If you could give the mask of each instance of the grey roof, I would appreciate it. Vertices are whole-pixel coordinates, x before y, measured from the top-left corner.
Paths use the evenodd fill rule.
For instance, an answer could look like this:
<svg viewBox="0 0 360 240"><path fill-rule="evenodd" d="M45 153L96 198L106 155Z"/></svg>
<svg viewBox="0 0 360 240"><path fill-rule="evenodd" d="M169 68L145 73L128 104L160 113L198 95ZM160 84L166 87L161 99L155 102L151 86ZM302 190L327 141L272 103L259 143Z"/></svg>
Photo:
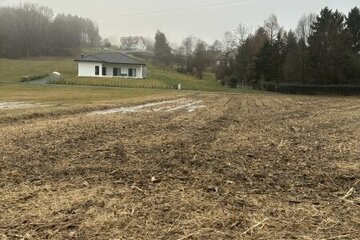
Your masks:
<svg viewBox="0 0 360 240"><path fill-rule="evenodd" d="M127 64L142 65L146 65L146 64L141 62L136 59L125 54L120 52L116 52L112 53L101 53L84 56L77 59L74 61L85 62L97 62L121 64Z"/></svg>

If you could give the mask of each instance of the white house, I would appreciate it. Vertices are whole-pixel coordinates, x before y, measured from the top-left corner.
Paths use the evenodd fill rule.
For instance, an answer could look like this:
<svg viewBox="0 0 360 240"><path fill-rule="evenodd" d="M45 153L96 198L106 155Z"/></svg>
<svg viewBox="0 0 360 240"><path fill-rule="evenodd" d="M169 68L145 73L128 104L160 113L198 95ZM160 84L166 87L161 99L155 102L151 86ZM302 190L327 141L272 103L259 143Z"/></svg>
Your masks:
<svg viewBox="0 0 360 240"><path fill-rule="evenodd" d="M113 52L111 53L100 53L81 57L75 60L78 65L78 76L83 77L112 77L135 78L146 78L146 65L138 60L120 52Z"/></svg>
<svg viewBox="0 0 360 240"><path fill-rule="evenodd" d="M131 36L129 37L123 37L120 39L121 43L121 48L124 50L132 50L145 51L147 48L143 37L135 36Z"/></svg>

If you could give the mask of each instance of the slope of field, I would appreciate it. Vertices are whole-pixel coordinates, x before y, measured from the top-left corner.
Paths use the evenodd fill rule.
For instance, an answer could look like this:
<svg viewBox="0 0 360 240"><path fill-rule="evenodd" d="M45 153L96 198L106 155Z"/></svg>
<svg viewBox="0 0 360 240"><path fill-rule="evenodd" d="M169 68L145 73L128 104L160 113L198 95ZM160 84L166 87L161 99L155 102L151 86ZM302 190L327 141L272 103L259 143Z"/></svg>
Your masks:
<svg viewBox="0 0 360 240"><path fill-rule="evenodd" d="M177 88L177 84L181 84L183 90L192 90L215 91L238 91L240 90L228 89L224 87L217 81L212 73L206 73L203 80L198 79L193 76L178 73L174 70L166 69L162 69L157 67L153 65L148 65L148 77L145 79L132 79L110 78L79 77L66 77L65 79L53 82L58 84L75 85L109 86L118 87L143 88L163 88L167 89L172 88Z"/></svg>
<svg viewBox="0 0 360 240"><path fill-rule="evenodd" d="M116 87L139 88L157 88L157 89L177 87L177 84L182 84L182 88L186 90L218 91L237 92L250 92L253 90L247 89L231 89L223 87L215 78L214 73L205 73L203 81L191 76L178 73L172 69L163 69L151 64L148 64L148 79L144 79L101 78L83 77L77 77L77 67L72 58L41 57L37 58L32 58L16 60L10 59L0 59L0 83L19 83L22 76L37 76L51 73L55 71L60 72L64 77L64 79L53 83L64 85L78 85L101 86Z"/></svg>
<svg viewBox="0 0 360 240"><path fill-rule="evenodd" d="M77 70L76 65L71 59L67 58L45 57L40 58L24 59L4 59L0 58L0 83L13 83L20 82L22 76L26 76L41 75L48 74L57 71L61 73L66 76L74 76Z"/></svg>
<svg viewBox="0 0 360 240"><path fill-rule="evenodd" d="M129 113L94 115L87 114L3 123L0 127L0 236L4 239L348 239L360 239L360 100L356 98L328 98L267 95L237 95L200 94L185 96L190 101L201 102L205 107L192 112L182 109L175 111L145 111Z"/></svg>

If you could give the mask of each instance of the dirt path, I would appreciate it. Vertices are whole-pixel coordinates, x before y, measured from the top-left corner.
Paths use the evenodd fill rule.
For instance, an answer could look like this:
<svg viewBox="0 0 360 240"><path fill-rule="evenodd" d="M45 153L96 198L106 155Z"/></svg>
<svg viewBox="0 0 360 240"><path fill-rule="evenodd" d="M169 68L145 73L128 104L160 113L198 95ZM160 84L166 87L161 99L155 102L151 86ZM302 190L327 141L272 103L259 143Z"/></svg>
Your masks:
<svg viewBox="0 0 360 240"><path fill-rule="evenodd" d="M172 111L174 102L142 107L140 112L86 115L33 121L4 126L0 138L0 237L12 239L32 236L36 239L239 239L360 239L360 100L355 98L330 98L248 95L240 96L208 94L181 101L180 106L192 103L207 106L190 112L185 106Z"/></svg>

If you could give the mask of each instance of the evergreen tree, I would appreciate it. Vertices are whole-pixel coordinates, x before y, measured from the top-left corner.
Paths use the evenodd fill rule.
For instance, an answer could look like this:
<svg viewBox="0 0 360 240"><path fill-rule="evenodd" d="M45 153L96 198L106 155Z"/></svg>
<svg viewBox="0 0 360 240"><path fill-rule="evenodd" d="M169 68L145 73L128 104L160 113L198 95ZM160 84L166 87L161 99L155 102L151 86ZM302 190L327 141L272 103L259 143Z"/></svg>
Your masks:
<svg viewBox="0 0 360 240"><path fill-rule="evenodd" d="M309 65L308 48L304 39L300 39L298 43L299 57L299 69L300 79L299 83L301 83L305 84L308 82L309 70Z"/></svg>
<svg viewBox="0 0 360 240"><path fill-rule="evenodd" d="M296 30L296 36L298 41L299 59L299 63L298 67L299 69L300 79L299 83L303 83L303 84L307 83L308 79L308 72L309 72L308 68L309 64L308 57L308 39L311 34L312 36L313 31L311 27L316 20L316 14L311 14L307 15L304 15L299 21Z"/></svg>
<svg viewBox="0 0 360 240"><path fill-rule="evenodd" d="M287 36L286 53L286 57L284 65L284 81L288 83L297 83L302 81L301 66L301 51L294 32L290 31Z"/></svg>
<svg viewBox="0 0 360 240"><path fill-rule="evenodd" d="M255 63L257 56L263 47L266 40L269 39L266 32L264 28L260 27L256 32L255 35L248 36L238 48L236 56L236 61L234 65L234 70L240 84L248 86L253 86L257 84L254 71L255 67Z"/></svg>
<svg viewBox="0 0 360 240"><path fill-rule="evenodd" d="M253 64L254 60L253 58L254 56L252 52L252 46L253 39L252 37L248 37L242 45L238 47L238 50L236 56L236 63L235 73L237 76L238 80L241 85L252 85L251 80L252 78L253 80Z"/></svg>
<svg viewBox="0 0 360 240"><path fill-rule="evenodd" d="M353 52L357 54L360 54L360 9L356 7L350 11L346 20L347 28L349 32L353 49Z"/></svg>
<svg viewBox="0 0 360 240"><path fill-rule="evenodd" d="M267 40L264 45L257 57L255 69L256 76L258 80L263 80L268 81L275 82L279 83L283 78L283 66L285 61L286 55L286 44L282 32L278 32L276 39L271 42L271 40Z"/></svg>
<svg viewBox="0 0 360 240"><path fill-rule="evenodd" d="M352 73L352 68L353 64L350 57L351 45L348 32L346 31L345 16L337 11L334 12L328 8L324 8L321 12L316 21L312 26L313 33L309 38L309 44L310 70L314 83L323 84L341 84L346 83Z"/></svg>
<svg viewBox="0 0 360 240"><path fill-rule="evenodd" d="M273 61L272 61L274 50L270 40L267 39L264 44L264 45L261 49L260 53L257 56L255 67L255 69L256 79L261 80L269 81L273 81L274 80Z"/></svg>
<svg viewBox="0 0 360 240"><path fill-rule="evenodd" d="M165 34L159 31L157 31L155 38L155 42L154 49L155 59L156 63L167 66L170 64L172 56L171 51L171 49L166 38Z"/></svg>
<svg viewBox="0 0 360 240"><path fill-rule="evenodd" d="M274 57L273 61L275 74L274 76L276 82L280 82L284 80L284 64L286 59L287 51L287 45L286 41L287 37L286 33L285 33L281 31L277 34L277 37L274 46Z"/></svg>

